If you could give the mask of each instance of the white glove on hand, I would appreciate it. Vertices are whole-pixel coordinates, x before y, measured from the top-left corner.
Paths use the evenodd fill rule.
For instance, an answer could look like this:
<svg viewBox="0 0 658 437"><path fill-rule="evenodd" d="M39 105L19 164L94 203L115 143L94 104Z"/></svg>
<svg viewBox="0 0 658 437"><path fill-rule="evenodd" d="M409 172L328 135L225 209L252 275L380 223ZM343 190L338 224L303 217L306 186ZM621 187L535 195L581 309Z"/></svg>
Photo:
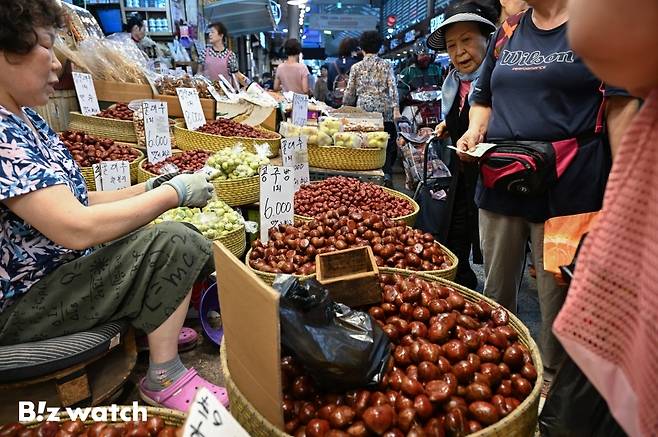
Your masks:
<svg viewBox="0 0 658 437"><path fill-rule="evenodd" d="M170 185L177 191L179 200L179 206L184 206L192 208L200 208L205 206L212 197L214 193L214 186L208 180L206 174L197 173L192 174L182 174L175 177L169 181L164 182L162 185Z"/></svg>

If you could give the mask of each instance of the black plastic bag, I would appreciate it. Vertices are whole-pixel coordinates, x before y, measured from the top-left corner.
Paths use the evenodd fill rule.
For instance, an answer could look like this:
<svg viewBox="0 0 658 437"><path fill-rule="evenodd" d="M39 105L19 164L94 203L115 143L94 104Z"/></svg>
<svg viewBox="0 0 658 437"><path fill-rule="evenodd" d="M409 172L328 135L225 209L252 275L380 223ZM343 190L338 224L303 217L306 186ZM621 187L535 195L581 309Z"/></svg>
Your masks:
<svg viewBox="0 0 658 437"><path fill-rule="evenodd" d="M302 282L291 276L278 276L272 287L280 292L280 313L282 341L283 346L291 351L306 368L310 375L320 387L334 391L375 386L380 382L385 372L390 353L390 344L387 336L368 314L334 302L326 289L314 279Z"/></svg>
<svg viewBox="0 0 658 437"><path fill-rule="evenodd" d="M612 416L606 402L572 359L567 357L557 373L549 390L547 398L539 419L540 432L543 437L622 437L627 436Z"/></svg>

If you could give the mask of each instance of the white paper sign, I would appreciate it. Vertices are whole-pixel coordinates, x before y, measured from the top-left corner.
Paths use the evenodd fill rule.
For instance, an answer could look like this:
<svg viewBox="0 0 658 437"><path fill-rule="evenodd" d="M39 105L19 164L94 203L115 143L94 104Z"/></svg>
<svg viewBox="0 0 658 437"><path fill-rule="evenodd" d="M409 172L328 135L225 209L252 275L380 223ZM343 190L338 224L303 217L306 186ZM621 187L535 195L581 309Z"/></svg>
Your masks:
<svg viewBox="0 0 658 437"><path fill-rule="evenodd" d="M492 143L479 143L478 145L477 143L475 150L466 152L462 152L462 153L478 158L482 157L486 152L497 145ZM455 150L459 150L456 147L452 146L447 147L451 148Z"/></svg>
<svg viewBox="0 0 658 437"><path fill-rule="evenodd" d="M172 155L170 134L169 130L168 109L166 102L152 101L144 101L142 105L144 120L144 127L146 144L148 161L154 164L164 160L168 157Z"/></svg>
<svg viewBox="0 0 658 437"><path fill-rule="evenodd" d="M308 113L308 96L300 94L294 94L292 101L292 124L300 126L304 126L306 124Z"/></svg>
<svg viewBox="0 0 658 437"><path fill-rule="evenodd" d="M176 90L178 95L180 104L183 112L186 125L189 130L195 130L207 123L206 120L199 97L198 92L195 88L177 88Z"/></svg>
<svg viewBox="0 0 658 437"><path fill-rule="evenodd" d="M222 101L221 100L221 96L216 89L212 84L208 84L208 89L213 98L218 102Z"/></svg>
<svg viewBox="0 0 658 437"><path fill-rule="evenodd" d="M130 187L131 183L130 169L128 161L102 161L104 162L92 165L96 187L96 191L112 191Z"/></svg>
<svg viewBox="0 0 658 437"><path fill-rule="evenodd" d="M183 437L213 437L217 436L236 437L249 437L249 435L211 392L204 387L200 387L197 392L190 408L183 430Z"/></svg>
<svg viewBox="0 0 658 437"><path fill-rule="evenodd" d="M93 82L92 76L89 74L77 72L72 72L75 87L78 100L82 114L88 116L98 114L100 111L99 105Z"/></svg>
<svg viewBox="0 0 658 437"><path fill-rule="evenodd" d="M299 137L283 138L282 137L281 142L282 162L285 167L292 167L294 170L294 183L295 191L299 190L300 186L310 183L308 159L307 140L306 136Z"/></svg>
<svg viewBox="0 0 658 437"><path fill-rule="evenodd" d="M288 224L292 224L294 220L293 202L294 200L294 173L293 169L289 167L273 166L262 166L259 171L260 181L260 209L261 241L266 244L268 240L268 230L273 227L283 223Z"/></svg>

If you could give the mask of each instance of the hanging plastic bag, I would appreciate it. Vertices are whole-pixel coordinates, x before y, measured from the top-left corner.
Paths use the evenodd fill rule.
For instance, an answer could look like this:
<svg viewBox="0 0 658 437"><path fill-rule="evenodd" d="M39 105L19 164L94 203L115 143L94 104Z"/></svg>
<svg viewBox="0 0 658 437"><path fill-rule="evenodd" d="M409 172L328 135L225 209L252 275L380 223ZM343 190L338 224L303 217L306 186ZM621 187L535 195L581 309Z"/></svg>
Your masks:
<svg viewBox="0 0 658 437"><path fill-rule="evenodd" d="M280 310L282 344L296 356L319 386L334 391L377 386L385 373L391 347L388 338L367 313L351 309L347 306L335 303L330 297L327 289L313 279L303 282L292 276L279 276L272 286L281 293Z"/></svg>

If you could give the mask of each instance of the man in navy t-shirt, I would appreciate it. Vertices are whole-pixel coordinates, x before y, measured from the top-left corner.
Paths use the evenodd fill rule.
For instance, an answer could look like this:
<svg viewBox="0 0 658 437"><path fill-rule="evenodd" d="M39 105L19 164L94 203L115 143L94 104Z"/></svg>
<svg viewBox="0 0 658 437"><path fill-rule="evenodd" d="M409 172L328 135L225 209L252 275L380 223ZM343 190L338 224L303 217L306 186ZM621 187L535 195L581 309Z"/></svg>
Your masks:
<svg viewBox="0 0 658 437"><path fill-rule="evenodd" d="M565 298L566 289L558 286L554 277L543 269L543 222L550 217L600 210L611 162L610 141L623 121L617 115L631 100L624 91L604 86L587 68L568 43L566 5L558 0L530 0L531 9L522 16L517 27L496 58L493 53L498 37L492 38L479 80L470 100L471 105L469 129L458 142L458 148L470 150L485 139L490 142L505 140L527 140L554 141L576 138L580 139L576 156L559 180L546 194L533 197L485 188L480 177L475 199L480 211L480 235L484 258L486 279L484 292L512 311L516 311L516 296L525 263L525 247L527 240L531 240L542 318L540 346L548 376L557 369L564 353L551 331L552 323ZM594 134L604 93L609 103L607 120L609 133Z"/></svg>

